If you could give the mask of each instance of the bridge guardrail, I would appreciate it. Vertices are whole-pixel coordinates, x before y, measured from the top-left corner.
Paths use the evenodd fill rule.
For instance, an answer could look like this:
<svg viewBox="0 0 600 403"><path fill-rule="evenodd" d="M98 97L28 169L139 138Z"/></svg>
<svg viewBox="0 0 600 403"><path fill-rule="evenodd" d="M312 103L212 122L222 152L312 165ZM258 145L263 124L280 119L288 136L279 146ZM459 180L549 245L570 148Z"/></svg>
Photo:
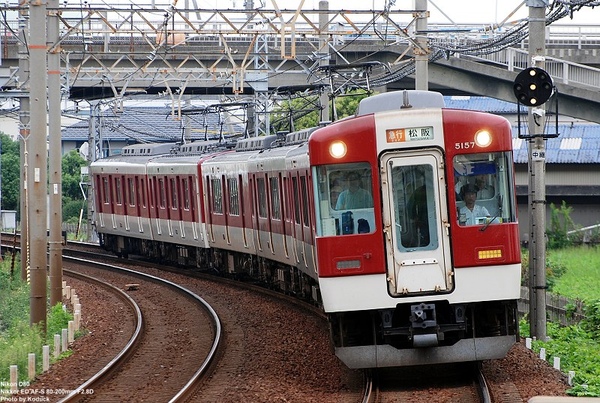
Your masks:
<svg viewBox="0 0 600 403"><path fill-rule="evenodd" d="M584 65L553 57L546 56L545 61L545 70L551 75L555 82L559 82L568 85L577 85L596 89L600 87L600 69ZM528 51L515 48L508 48L491 54L477 56L467 55L454 55L454 57L488 63L490 62L504 67L511 71L519 71L531 66Z"/></svg>

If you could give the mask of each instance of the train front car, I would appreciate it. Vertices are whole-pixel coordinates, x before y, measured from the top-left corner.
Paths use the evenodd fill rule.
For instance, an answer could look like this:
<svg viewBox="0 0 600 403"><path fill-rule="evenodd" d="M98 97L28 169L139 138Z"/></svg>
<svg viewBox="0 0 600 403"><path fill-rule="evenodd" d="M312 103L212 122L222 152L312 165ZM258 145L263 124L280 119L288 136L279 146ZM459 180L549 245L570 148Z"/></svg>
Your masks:
<svg viewBox="0 0 600 403"><path fill-rule="evenodd" d="M336 354L349 368L366 368L417 365L502 358L518 338L517 303L520 294L520 253L512 161L512 140L510 123L502 117L479 112L444 109L441 94L419 91L380 94L363 101L356 116L318 130L309 138L309 155L313 173L317 231L316 247L319 282L324 308L329 317Z"/></svg>

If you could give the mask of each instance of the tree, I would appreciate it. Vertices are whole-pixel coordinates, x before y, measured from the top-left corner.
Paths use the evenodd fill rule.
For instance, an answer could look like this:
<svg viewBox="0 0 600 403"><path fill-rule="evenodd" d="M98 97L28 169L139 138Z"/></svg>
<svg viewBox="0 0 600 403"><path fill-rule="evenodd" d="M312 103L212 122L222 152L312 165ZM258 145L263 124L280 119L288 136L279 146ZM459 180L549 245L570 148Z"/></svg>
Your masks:
<svg viewBox="0 0 600 403"><path fill-rule="evenodd" d="M20 169L19 142L13 140L6 134L0 132L1 154L1 166L2 183L1 190L2 194L1 209L19 211L20 189Z"/></svg>
<svg viewBox="0 0 600 403"><path fill-rule="evenodd" d="M1 208L4 210L14 210L19 212L20 208L20 146L18 141L14 141L6 134L0 132L0 141L2 149L1 156L2 193ZM73 215L78 217L80 208L84 203L84 197L80 188L81 173L79 169L87 164L86 160L79 154L77 150L73 150L62 157L62 187L63 197L62 201L63 209L63 215L65 222Z"/></svg>
<svg viewBox="0 0 600 403"><path fill-rule="evenodd" d="M77 150L72 150L62 157L62 183L63 201L66 197L70 200L83 200L83 195L79 185L81 178L81 167L86 165L87 161L81 156Z"/></svg>
<svg viewBox="0 0 600 403"><path fill-rule="evenodd" d="M319 122L319 101L317 96L309 96L307 97L300 97L282 102L279 107L274 109L271 119L272 127L274 132L288 132L317 126ZM348 116L354 115L360 101L369 95L361 90L354 90L348 92L341 96L336 97L335 102L338 120ZM294 125L293 130L290 129L290 120L293 120Z"/></svg>

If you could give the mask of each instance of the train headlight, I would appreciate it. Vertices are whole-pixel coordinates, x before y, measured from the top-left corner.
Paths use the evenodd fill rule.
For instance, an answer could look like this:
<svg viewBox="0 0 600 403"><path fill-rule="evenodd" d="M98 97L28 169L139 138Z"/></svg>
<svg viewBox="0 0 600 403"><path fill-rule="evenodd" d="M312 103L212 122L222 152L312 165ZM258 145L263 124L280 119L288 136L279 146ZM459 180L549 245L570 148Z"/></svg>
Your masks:
<svg viewBox="0 0 600 403"><path fill-rule="evenodd" d="M337 159L342 158L346 155L347 149L347 148L346 144L342 141L336 141L330 144L329 150L330 154L332 157Z"/></svg>
<svg viewBox="0 0 600 403"><path fill-rule="evenodd" d="M491 144L492 140L492 137L490 132L486 130L479 130L475 135L475 140L476 144L480 147L487 147Z"/></svg>

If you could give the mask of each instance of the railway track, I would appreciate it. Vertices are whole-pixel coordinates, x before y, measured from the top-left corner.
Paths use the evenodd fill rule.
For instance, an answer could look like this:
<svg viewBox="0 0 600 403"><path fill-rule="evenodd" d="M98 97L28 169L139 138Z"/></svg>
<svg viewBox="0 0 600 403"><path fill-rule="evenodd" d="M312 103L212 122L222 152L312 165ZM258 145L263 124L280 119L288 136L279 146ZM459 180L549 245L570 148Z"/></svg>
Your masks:
<svg viewBox="0 0 600 403"><path fill-rule="evenodd" d="M154 401L169 402L187 401L210 368L210 364L217 354L222 335L220 320L210 305L194 293L170 281L121 267L65 257L69 269L65 271L65 275L98 285L118 295L127 305L127 312L122 317L123 322L133 321L133 331L125 347L96 373L90 376L88 380L70 390L68 395L60 398L59 402L90 401ZM69 389L59 388L54 387L45 389L64 393ZM99 353L97 359L106 359L106 355ZM129 284L127 292L122 291Z"/></svg>
<svg viewBox="0 0 600 403"><path fill-rule="evenodd" d="M64 252L71 255L81 254L84 249L105 260L145 267L141 270L156 276L165 277L174 283L181 284L207 299L224 318L227 345L214 366L215 370L209 382L205 382L194 394L193 401L233 401L248 400L250 396L264 396L269 389L272 396L293 396L294 401L328 400L365 402L405 401L451 401L459 398L465 401L522 401L514 384L505 378L501 383L492 381L490 386L496 399L480 400L481 393L474 389L475 378L461 386L454 385L426 386L404 382L405 390L398 390L398 384L388 387L377 379L372 383L364 381L362 372L348 370L337 362L330 349L325 321L319 319L316 328L314 323L306 324L306 320L290 316L290 312L278 302L269 302L263 297L252 297L238 281L224 286L211 275L212 280L198 279L197 273L173 268L171 273L164 267L157 269L153 265L115 258L99 253L100 249L92 245L79 245L70 243ZM298 335L283 334L288 331L298 333L297 329L310 333L310 341L292 339ZM298 304L290 302L291 310L297 310ZM488 369L494 371L494 361L487 364ZM443 396L453 396L452 400L444 400ZM315 339L321 344L311 345ZM331 381L339 377L339 384ZM290 321L291 330L285 328ZM511 395L509 400L503 398Z"/></svg>
<svg viewBox="0 0 600 403"><path fill-rule="evenodd" d="M369 394L365 397L365 402L374 403L380 403L404 401L417 402L459 401L463 403L491 403L492 401L485 378L479 366L475 363L462 363L446 365L400 368L392 368L375 370L370 374L367 387Z"/></svg>

